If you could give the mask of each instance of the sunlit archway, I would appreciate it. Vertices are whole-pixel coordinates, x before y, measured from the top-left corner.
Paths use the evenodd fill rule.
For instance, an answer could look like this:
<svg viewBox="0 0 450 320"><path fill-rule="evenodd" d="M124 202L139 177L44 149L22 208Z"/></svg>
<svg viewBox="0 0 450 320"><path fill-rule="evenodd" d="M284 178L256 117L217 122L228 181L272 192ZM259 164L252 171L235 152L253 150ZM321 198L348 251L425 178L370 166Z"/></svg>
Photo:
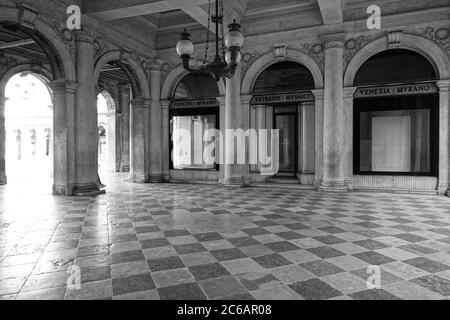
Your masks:
<svg viewBox="0 0 450 320"><path fill-rule="evenodd" d="M5 127L6 135L5 142L6 150L5 155L6 173L9 184L22 184L23 182L37 184L45 186L51 186L53 174L53 106L50 92L41 76L31 73L20 73L10 78L6 86L5 93L7 100L5 106Z"/></svg>

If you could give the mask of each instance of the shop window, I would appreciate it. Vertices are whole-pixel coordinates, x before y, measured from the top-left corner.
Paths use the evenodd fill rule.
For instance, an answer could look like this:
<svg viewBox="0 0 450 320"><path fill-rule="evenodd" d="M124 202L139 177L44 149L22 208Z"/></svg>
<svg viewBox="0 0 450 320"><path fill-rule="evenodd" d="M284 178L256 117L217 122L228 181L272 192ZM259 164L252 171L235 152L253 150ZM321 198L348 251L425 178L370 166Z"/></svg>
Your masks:
<svg viewBox="0 0 450 320"><path fill-rule="evenodd" d="M171 157L170 168L177 170L218 170L219 166L215 163L211 163L211 158L215 158L215 154L207 156L214 138L210 141L204 141L206 133L210 130L219 130L219 117L220 113L218 103L216 98L219 94L217 83L210 75L200 74L189 74L183 78L177 86L174 93L174 103L178 107L171 106L170 113L170 149ZM197 105L194 101L200 102Z"/></svg>
<svg viewBox="0 0 450 320"><path fill-rule="evenodd" d="M439 125L438 113L436 106L436 97L430 96L417 97L377 99L355 102L355 163L356 173L361 174L415 175L437 176L437 164Z"/></svg>
<svg viewBox="0 0 450 320"><path fill-rule="evenodd" d="M437 78L433 67L426 58L414 52L406 50L394 49L377 54L367 61L359 70L355 79L355 86L359 86L360 92L371 92L366 96L355 98L354 105L354 174L425 176L438 176L439 137L439 96L434 90L430 92L423 92L419 88L435 88L431 82Z"/></svg>

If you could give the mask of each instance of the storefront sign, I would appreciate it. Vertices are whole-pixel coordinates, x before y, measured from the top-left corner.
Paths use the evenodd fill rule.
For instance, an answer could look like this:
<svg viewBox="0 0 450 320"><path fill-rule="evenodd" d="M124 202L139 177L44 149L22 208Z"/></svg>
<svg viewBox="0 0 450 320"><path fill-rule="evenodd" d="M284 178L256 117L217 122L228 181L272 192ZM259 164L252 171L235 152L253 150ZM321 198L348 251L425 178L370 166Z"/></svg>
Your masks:
<svg viewBox="0 0 450 320"><path fill-rule="evenodd" d="M297 103L309 101L315 101L315 96L309 90L304 92L292 93L285 94L263 95L254 96L250 103L253 105L267 105L287 103Z"/></svg>
<svg viewBox="0 0 450 320"><path fill-rule="evenodd" d="M181 100L173 101L170 107L172 109L194 108L215 107L220 106L216 98L209 98L207 99L185 100Z"/></svg>
<svg viewBox="0 0 450 320"><path fill-rule="evenodd" d="M437 88L434 83L424 83L422 84L401 85L397 86L376 87L364 88L358 88L355 94L355 98L381 97L392 96L417 95L430 94L439 92Z"/></svg>

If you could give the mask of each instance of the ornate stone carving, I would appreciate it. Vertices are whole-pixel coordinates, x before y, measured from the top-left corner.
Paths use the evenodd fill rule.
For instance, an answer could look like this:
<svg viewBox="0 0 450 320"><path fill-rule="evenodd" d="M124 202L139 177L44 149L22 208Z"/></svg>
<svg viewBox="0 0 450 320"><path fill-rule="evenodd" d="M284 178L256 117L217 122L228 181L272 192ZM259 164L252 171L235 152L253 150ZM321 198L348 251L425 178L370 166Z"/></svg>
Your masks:
<svg viewBox="0 0 450 320"><path fill-rule="evenodd" d="M314 44L304 44L300 47L300 51L306 54L315 61L321 71L323 72L325 68L325 57L324 46L321 44L318 43Z"/></svg>
<svg viewBox="0 0 450 320"><path fill-rule="evenodd" d="M320 36L321 39L325 48L325 49L336 48L344 48L345 43L346 39L346 34L344 33L339 33L335 34L329 34Z"/></svg>
<svg viewBox="0 0 450 320"><path fill-rule="evenodd" d="M441 46L448 56L450 57L450 27L441 27L436 29L432 27L426 27L419 30L420 35L425 37Z"/></svg>
<svg viewBox="0 0 450 320"><path fill-rule="evenodd" d="M277 60L282 60L286 59L287 52L287 48L285 44L277 44L273 46L275 58Z"/></svg>
<svg viewBox="0 0 450 320"><path fill-rule="evenodd" d="M355 55L365 46L372 41L375 40L375 36L371 35L362 35L357 37L348 39L345 43L345 47L346 51L344 54L344 65L347 66Z"/></svg>
<svg viewBox="0 0 450 320"><path fill-rule="evenodd" d="M54 18L44 15L40 15L40 18L48 25L58 34L65 44L72 56L73 57L75 57L75 37L73 32L65 27L65 25L59 21L54 19Z"/></svg>
<svg viewBox="0 0 450 320"><path fill-rule="evenodd" d="M92 44L94 44L94 40L95 40L94 34L86 30L82 30L75 30L74 32L75 36L75 40L78 42L84 42Z"/></svg>
<svg viewBox="0 0 450 320"><path fill-rule="evenodd" d="M388 34L388 45L390 49L399 47L401 43L403 33L402 30L395 30L393 31L389 31Z"/></svg>

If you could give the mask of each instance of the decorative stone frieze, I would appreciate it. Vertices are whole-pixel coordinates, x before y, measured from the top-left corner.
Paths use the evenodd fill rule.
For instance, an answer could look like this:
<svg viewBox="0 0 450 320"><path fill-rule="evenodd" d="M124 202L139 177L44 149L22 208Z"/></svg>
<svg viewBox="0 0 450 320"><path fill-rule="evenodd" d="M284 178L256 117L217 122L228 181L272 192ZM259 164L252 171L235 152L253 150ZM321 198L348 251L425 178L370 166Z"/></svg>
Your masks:
<svg viewBox="0 0 450 320"><path fill-rule="evenodd" d="M419 29L418 34L434 42L440 46L446 53L450 58L450 26L448 27L425 27L421 29Z"/></svg>
<svg viewBox="0 0 450 320"><path fill-rule="evenodd" d="M371 34L372 35L362 35L354 37L348 38L345 43L345 48L346 50L344 54L344 67L348 66L348 65L354 56L365 46L369 43L375 40L379 35L375 35Z"/></svg>

